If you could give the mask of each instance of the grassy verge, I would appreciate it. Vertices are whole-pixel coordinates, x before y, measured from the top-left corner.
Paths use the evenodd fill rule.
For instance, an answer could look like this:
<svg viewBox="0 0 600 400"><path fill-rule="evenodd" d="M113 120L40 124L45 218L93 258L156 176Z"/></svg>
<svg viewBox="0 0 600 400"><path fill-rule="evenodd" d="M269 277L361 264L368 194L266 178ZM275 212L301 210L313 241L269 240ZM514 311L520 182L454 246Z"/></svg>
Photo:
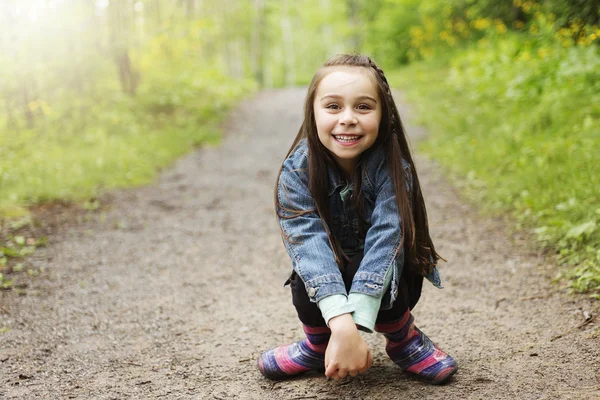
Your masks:
<svg viewBox="0 0 600 400"><path fill-rule="evenodd" d="M600 97L599 82L600 58L596 48L553 49L550 53L531 58L532 49L522 43L520 38L511 38L498 43L485 43L455 55L449 65L418 63L389 74L394 87L405 90L410 102L415 105L419 122L429 128L432 137L421 148L438 161L463 184L465 195L479 204L488 212L509 212L517 222L517 228L531 230L541 247L558 254L560 262L567 266L557 277L566 276L573 290L600 298L600 186L597 182L600 175Z"/></svg>
<svg viewBox="0 0 600 400"><path fill-rule="evenodd" d="M95 196L102 190L118 187L139 185L150 181L158 170L197 145L218 142L218 125L226 109L241 96L249 92L249 87L238 86L228 88L221 86L211 90L209 86L202 88L188 88L188 99L178 100L179 104L152 89L136 98L132 98L117 91L99 101L90 99L86 104L79 104L74 107L77 113L85 114L85 122L78 118L47 120L40 128L2 133L0 141L0 208L6 216L13 208L56 199L81 200ZM218 92L228 90L226 97Z"/></svg>
<svg viewBox="0 0 600 400"><path fill-rule="evenodd" d="M72 215L81 213L81 209L94 209L99 207L97 198L102 192L112 188L136 186L150 182L160 169L197 146L218 143L220 122L228 109L243 96L253 92L255 84L249 81L234 81L219 73L206 71L167 73L159 70L141 88L135 97L122 94L118 87L107 87L102 93L81 98L54 102L51 108L44 110L45 116L32 128L25 128L23 123L12 129L0 129L0 290L12 289L14 274L22 271L33 277L40 272L30 268L25 259L38 247L46 244L44 221L31 214L31 210L45 204Z"/></svg>

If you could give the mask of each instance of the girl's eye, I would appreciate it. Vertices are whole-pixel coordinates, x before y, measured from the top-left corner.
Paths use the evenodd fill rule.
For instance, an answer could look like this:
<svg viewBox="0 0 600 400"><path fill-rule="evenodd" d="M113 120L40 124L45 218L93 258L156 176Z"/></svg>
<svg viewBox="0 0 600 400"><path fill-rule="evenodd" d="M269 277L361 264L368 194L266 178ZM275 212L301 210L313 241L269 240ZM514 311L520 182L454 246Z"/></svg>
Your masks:
<svg viewBox="0 0 600 400"><path fill-rule="evenodd" d="M333 103L326 105L326 108L329 109L340 109L339 105L335 104L336 103Z"/></svg>
<svg viewBox="0 0 600 400"><path fill-rule="evenodd" d="M368 104L362 103L357 106L358 109L363 110L370 110L371 108Z"/></svg>

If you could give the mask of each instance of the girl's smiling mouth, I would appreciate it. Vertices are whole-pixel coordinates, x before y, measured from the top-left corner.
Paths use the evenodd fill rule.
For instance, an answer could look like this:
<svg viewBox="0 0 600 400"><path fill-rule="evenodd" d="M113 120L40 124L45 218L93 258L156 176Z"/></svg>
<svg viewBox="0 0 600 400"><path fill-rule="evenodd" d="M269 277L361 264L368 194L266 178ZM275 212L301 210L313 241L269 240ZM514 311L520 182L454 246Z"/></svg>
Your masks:
<svg viewBox="0 0 600 400"><path fill-rule="evenodd" d="M362 135L355 135L343 134L335 135L337 134L332 134L332 135L336 142L340 144L345 146L349 146L353 145L357 143L362 139Z"/></svg>

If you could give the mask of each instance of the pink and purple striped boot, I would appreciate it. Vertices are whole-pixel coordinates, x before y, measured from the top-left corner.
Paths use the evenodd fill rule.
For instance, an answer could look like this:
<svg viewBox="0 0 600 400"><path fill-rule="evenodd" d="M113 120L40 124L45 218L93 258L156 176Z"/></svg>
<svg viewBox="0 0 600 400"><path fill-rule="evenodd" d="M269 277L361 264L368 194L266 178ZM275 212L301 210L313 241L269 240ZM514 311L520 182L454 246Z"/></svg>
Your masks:
<svg viewBox="0 0 600 400"><path fill-rule="evenodd" d="M259 357L257 362L260 372L267 378L274 380L284 379L310 371L314 371L325 372L324 356L331 333L330 329L326 327L313 327L302 325L307 338L291 344L285 345L266 351Z"/></svg>
<svg viewBox="0 0 600 400"><path fill-rule="evenodd" d="M454 359L438 347L422 332L414 326L414 318L408 310L401 320L394 323L376 325L375 330L383 334L386 338L386 351L390 358L403 370L431 384L441 384L447 382L452 375L457 371L458 367Z"/></svg>

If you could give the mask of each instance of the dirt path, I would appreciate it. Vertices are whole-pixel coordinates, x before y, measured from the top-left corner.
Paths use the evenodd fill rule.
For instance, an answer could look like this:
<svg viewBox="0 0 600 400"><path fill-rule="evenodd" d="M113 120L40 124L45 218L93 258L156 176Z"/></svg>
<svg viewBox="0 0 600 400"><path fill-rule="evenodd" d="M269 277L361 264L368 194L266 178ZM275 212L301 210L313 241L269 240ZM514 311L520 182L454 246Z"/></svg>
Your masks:
<svg viewBox="0 0 600 400"><path fill-rule="evenodd" d="M428 284L415 312L417 325L456 358L461 368L451 384L437 388L406 378L385 355L381 335L367 335L375 356L374 366L364 375L337 383L315 374L287 382L273 383L262 378L255 367L255 359L262 350L303 337L287 289L281 286L291 268L273 215L272 198L275 173L300 123L304 90L263 92L233 113L227 137L219 148L201 150L179 161L152 186L116 193L112 208L96 220L54 238L49 248L38 251L33 262L44 269L47 279L38 278L25 296L1 292L0 325L10 329L0 335L0 399L123 399L127 398L206 399L593 399L600 398L600 329L593 323L552 340L583 322L582 310L598 311L598 304L558 294L547 282L548 268L535 254L526 253L525 245L507 237L498 223L477 217L475 210L461 202L430 161L417 158L434 237L441 254L450 261L441 267L445 290L437 290Z"/></svg>

